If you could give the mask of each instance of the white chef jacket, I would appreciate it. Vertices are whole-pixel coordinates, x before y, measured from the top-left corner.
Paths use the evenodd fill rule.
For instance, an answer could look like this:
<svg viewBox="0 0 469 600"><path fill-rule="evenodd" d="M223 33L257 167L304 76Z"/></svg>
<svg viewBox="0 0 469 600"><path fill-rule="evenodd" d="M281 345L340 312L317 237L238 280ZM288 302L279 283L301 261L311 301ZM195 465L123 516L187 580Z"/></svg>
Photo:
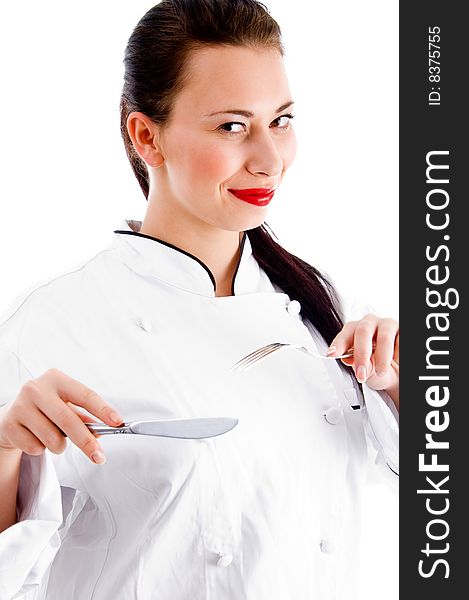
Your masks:
<svg viewBox="0 0 469 600"><path fill-rule="evenodd" d="M53 600L354 600L356 593L361 491L364 485L367 461L395 485L398 469L397 413L388 394L363 387L363 396L354 379L340 369L336 361L315 359L295 350L278 352L245 373L229 371L232 364L254 349L275 341L303 344L325 354L328 346L308 320L302 320L299 304L272 283L253 257L248 235L244 235L231 297L215 297L213 274L198 258L161 240L139 233L140 221L125 220L103 251L56 277L33 286L13 302L0 321L1 405L14 400L24 382L54 367L94 389L123 415L125 420L231 416L240 421L228 434L202 440L171 439L139 435L106 436L99 439L108 462L95 466L67 437L67 449L59 456L47 450L40 456L22 455L18 499L18 522L0 534L0 600L20 597Z"/></svg>

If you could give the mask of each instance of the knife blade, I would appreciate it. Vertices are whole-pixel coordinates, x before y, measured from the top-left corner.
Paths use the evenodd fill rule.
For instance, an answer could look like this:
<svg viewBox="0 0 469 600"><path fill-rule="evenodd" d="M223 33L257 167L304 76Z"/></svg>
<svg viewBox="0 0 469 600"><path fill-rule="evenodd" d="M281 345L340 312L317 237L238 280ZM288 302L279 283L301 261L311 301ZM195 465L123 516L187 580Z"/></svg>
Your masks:
<svg viewBox="0 0 469 600"><path fill-rule="evenodd" d="M93 433L100 435L113 434L135 434L187 439L199 439L213 437L223 434L233 429L238 423L238 419L230 417L202 417L200 418L190 418L155 420L143 420L127 422L120 426L116 427L109 426L103 423L84 423Z"/></svg>

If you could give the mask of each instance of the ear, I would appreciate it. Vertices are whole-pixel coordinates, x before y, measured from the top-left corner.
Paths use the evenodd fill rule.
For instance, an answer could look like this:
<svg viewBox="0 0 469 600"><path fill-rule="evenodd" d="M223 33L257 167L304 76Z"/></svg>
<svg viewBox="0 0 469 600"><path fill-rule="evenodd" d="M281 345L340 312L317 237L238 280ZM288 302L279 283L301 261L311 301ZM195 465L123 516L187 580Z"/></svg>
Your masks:
<svg viewBox="0 0 469 600"><path fill-rule="evenodd" d="M141 112L133 112L128 115L126 124L128 132L134 147L137 153L146 164L153 167L159 167L164 161L159 142L159 126L146 115Z"/></svg>

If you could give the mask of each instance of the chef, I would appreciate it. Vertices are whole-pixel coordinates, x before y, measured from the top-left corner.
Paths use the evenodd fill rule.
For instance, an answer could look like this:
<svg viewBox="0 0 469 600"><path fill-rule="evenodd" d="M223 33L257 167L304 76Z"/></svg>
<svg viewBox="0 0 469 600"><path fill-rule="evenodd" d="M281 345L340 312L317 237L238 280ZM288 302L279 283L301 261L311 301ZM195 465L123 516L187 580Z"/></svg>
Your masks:
<svg viewBox="0 0 469 600"><path fill-rule="evenodd" d="M53 367L93 388L129 420L233 415L240 423L227 434L204 440L182 440L135 435L107 436L99 439L108 461L97 467L70 440L64 454L22 455L17 523L0 534L1 598L5 600L28 590L36 590L34 598L53 600L67 598L270 598L352 598L357 569L360 497L365 483L367 461L375 463L392 485L398 476L397 414L389 395L363 386L363 397L354 377L345 375L334 360L315 359L298 351L278 352L244 373L231 372L231 365L248 352L273 341L301 344L325 355L328 348L309 323L303 323L297 300L273 289L253 258L249 238L245 236L232 296L215 297L212 281L204 267L186 253L138 233L140 222L124 220L108 248L72 270L35 288L12 306L1 324L2 404L15 397L23 383Z"/></svg>
<svg viewBox="0 0 469 600"><path fill-rule="evenodd" d="M166 1L151 9L133 35L126 57L129 74L121 105L124 141L148 204L144 220L123 220L104 249L68 271L34 286L17 299L0 319L0 401L5 415L26 382L42 377L70 377L94 390L128 421L221 416L236 417L239 425L223 435L202 439L182 439L137 435L102 436L99 440L107 461L97 466L69 438L64 452L22 453L17 504L17 522L0 533L0 600L23 597L38 600L170 599L175 600L351 600L356 597L361 497L369 467L396 487L398 478L397 337L389 335L389 320L378 319L365 307L341 305L344 325L331 336L335 316L319 277L260 230L269 205L295 153L294 133L285 106L293 104L278 49L234 45L190 51L184 85L177 88L170 121L149 118L132 94L132 86L149 85L151 78L131 64L160 65L163 78L165 61L184 60L157 38L186 25L197 36L197 2L177 4L185 19ZM230 370L233 364L248 353L274 341L302 345L321 355L338 355L353 346L355 355L345 361L315 358L296 350L277 352L244 373ZM223 21L223 27L249 28L252 20L235 12L237 3L212 3L233 11ZM244 3L261 15L265 27L269 17L255 1ZM388 356L387 370L381 378L376 373L377 362ZM224 114L235 107L244 111L243 119ZM151 48L143 32L153 31Z"/></svg>

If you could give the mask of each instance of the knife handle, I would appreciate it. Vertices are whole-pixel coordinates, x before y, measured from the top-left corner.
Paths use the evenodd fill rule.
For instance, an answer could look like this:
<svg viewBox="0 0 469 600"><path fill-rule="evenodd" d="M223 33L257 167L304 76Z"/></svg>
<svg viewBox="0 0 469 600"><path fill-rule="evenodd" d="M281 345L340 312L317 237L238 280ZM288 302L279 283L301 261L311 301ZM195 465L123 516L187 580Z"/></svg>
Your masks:
<svg viewBox="0 0 469 600"><path fill-rule="evenodd" d="M92 432L99 435L118 434L131 434L130 423L123 422L125 423L122 426L114 427L107 425L104 423L84 423L90 430Z"/></svg>

